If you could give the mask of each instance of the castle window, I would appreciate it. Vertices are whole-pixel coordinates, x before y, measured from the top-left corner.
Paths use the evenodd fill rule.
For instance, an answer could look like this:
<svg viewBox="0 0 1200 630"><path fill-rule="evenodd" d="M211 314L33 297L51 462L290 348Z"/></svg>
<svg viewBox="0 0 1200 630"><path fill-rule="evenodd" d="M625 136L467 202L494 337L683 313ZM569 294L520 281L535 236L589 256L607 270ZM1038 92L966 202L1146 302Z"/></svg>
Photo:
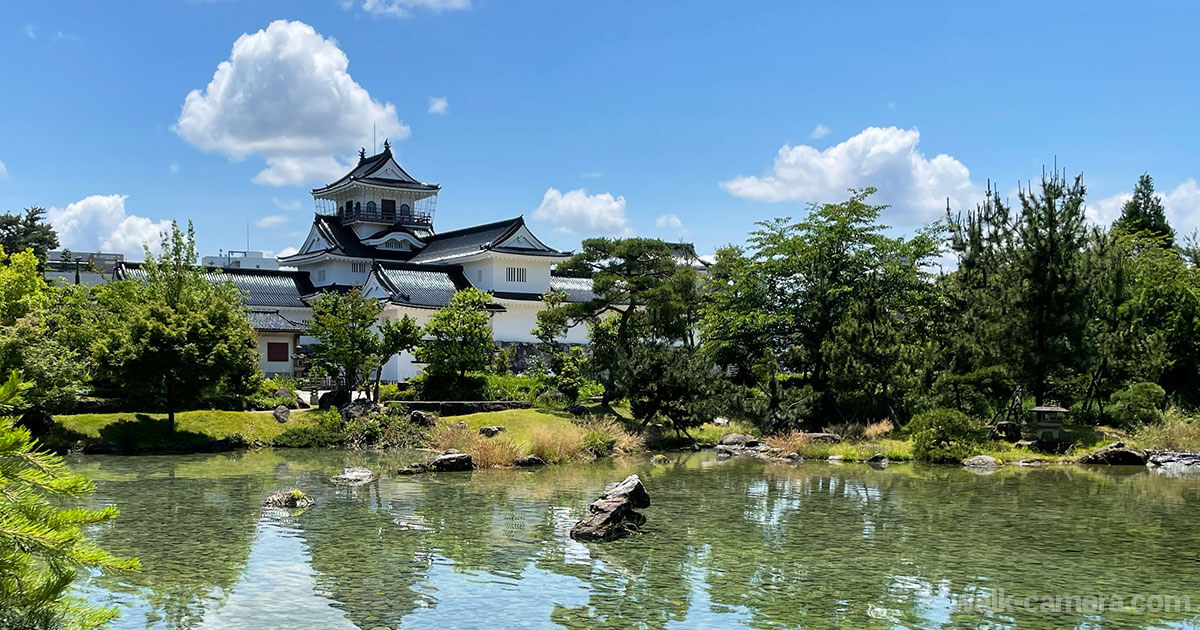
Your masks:
<svg viewBox="0 0 1200 630"><path fill-rule="evenodd" d="M368 201L367 206L367 213L369 218L373 218L376 213L376 205L374 201Z"/></svg>
<svg viewBox="0 0 1200 630"><path fill-rule="evenodd" d="M357 273L366 273L368 270L368 263L364 262L352 262L352 272Z"/></svg>
<svg viewBox="0 0 1200 630"><path fill-rule="evenodd" d="M290 357L290 350L288 342L267 342L267 361L276 362L288 361Z"/></svg>
<svg viewBox="0 0 1200 630"><path fill-rule="evenodd" d="M317 273L317 279L320 283L321 282L325 281L326 277L326 270L324 269L320 269Z"/></svg>
<svg viewBox="0 0 1200 630"><path fill-rule="evenodd" d="M527 269L518 267L506 267L506 279L508 282L521 283L525 283L527 280Z"/></svg>

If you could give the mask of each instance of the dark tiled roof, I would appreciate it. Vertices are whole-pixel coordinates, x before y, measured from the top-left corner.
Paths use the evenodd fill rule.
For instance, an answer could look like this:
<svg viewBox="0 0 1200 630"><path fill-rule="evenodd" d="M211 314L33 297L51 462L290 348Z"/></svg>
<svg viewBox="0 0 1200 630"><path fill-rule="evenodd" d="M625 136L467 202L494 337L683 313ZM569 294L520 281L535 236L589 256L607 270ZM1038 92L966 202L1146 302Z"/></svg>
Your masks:
<svg viewBox="0 0 1200 630"><path fill-rule="evenodd" d="M420 307L428 307L439 308L447 305L456 291L471 287L460 268L434 265L419 265L387 263L378 263L374 270L391 294L393 302Z"/></svg>
<svg viewBox="0 0 1200 630"><path fill-rule="evenodd" d="M434 191L439 190L439 186L418 181L406 172L393 158L390 148L385 147L384 151L373 156L359 158L359 162L351 172L334 182L324 187L311 191L317 194L336 187L350 180L376 185L425 191ZM380 170L390 162L394 162L401 175L399 178L373 177L373 174Z"/></svg>
<svg viewBox="0 0 1200 630"><path fill-rule="evenodd" d="M524 222L522 217L509 219L434 235L428 238L426 247L411 258L411 262L433 261L478 251L485 249L493 243L501 240L522 226Z"/></svg>
<svg viewBox="0 0 1200 630"><path fill-rule="evenodd" d="M300 297L315 292L306 272L252 269L226 269L220 270L209 268L204 273L206 280L215 284L229 280L245 295L247 306L288 307L303 307L307 306ZM125 262L120 264L114 274L117 279L145 280L146 272L142 264Z"/></svg>
<svg viewBox="0 0 1200 630"><path fill-rule="evenodd" d="M253 328L258 331L275 332L291 332L300 333L307 331L307 325L302 322L296 322L280 314L279 311L270 311L256 310L250 312L248 315Z"/></svg>
<svg viewBox="0 0 1200 630"><path fill-rule="evenodd" d="M317 214L314 219L320 233L335 246L325 251L339 251L349 257L406 261L414 256L412 251L404 251L390 250L363 245L357 235L353 230L342 223L341 219L335 216ZM401 231L412 234L410 231L397 224L380 232L387 233L397 231Z"/></svg>

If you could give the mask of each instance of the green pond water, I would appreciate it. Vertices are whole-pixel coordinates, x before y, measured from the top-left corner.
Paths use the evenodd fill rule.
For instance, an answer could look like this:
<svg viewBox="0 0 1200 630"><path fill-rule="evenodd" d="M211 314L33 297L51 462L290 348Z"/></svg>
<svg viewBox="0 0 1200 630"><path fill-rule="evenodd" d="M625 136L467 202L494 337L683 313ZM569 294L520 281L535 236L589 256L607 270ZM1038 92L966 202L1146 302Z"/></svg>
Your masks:
<svg viewBox="0 0 1200 630"><path fill-rule="evenodd" d="M984 476L952 467L778 464L747 458L719 461L709 453L674 454L670 465L653 466L643 457L525 471L484 471L403 477L393 471L420 456L411 452L380 454L299 450L187 456L77 456L70 463L99 484L92 505L116 504L122 516L92 534L109 551L142 559L140 574L82 577L77 594L122 611L113 628L327 629L424 628L736 628L934 628L941 627L1200 628L1200 478L1165 478L1143 470L1011 469ZM615 542L585 545L570 540L568 530L603 486L636 471L653 497L644 534ZM296 515L260 507L271 491L294 486L308 490L317 506ZM327 482L345 465L365 465L384 473L378 482L352 489ZM1082 598L1121 595L1121 606Z"/></svg>

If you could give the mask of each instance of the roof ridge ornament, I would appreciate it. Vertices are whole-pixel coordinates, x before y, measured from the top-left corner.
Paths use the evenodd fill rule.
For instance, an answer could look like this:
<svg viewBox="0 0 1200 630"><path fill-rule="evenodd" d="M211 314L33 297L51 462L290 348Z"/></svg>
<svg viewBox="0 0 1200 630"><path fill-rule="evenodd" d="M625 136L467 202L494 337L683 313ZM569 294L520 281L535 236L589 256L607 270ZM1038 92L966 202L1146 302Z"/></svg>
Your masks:
<svg viewBox="0 0 1200 630"><path fill-rule="evenodd" d="M383 141L384 152L390 152L390 146L389 139L385 137L384 143Z"/></svg>
<svg viewBox="0 0 1200 630"><path fill-rule="evenodd" d="M359 153L360 162L364 160L365 160L366 156L365 151L365 147L361 147Z"/></svg>

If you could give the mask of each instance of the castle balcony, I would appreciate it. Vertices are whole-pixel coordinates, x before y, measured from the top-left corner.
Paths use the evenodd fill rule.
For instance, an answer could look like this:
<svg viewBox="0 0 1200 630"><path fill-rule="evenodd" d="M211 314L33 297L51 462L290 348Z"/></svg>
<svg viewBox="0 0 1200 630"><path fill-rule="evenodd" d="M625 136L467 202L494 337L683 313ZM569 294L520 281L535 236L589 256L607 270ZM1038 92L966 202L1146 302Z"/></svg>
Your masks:
<svg viewBox="0 0 1200 630"><path fill-rule="evenodd" d="M361 197L339 201L316 199L316 212L323 215L336 216L346 225L362 222L392 225L398 223L408 226L431 228L436 207L436 195L431 195L424 198L412 200L406 199L385 199Z"/></svg>

